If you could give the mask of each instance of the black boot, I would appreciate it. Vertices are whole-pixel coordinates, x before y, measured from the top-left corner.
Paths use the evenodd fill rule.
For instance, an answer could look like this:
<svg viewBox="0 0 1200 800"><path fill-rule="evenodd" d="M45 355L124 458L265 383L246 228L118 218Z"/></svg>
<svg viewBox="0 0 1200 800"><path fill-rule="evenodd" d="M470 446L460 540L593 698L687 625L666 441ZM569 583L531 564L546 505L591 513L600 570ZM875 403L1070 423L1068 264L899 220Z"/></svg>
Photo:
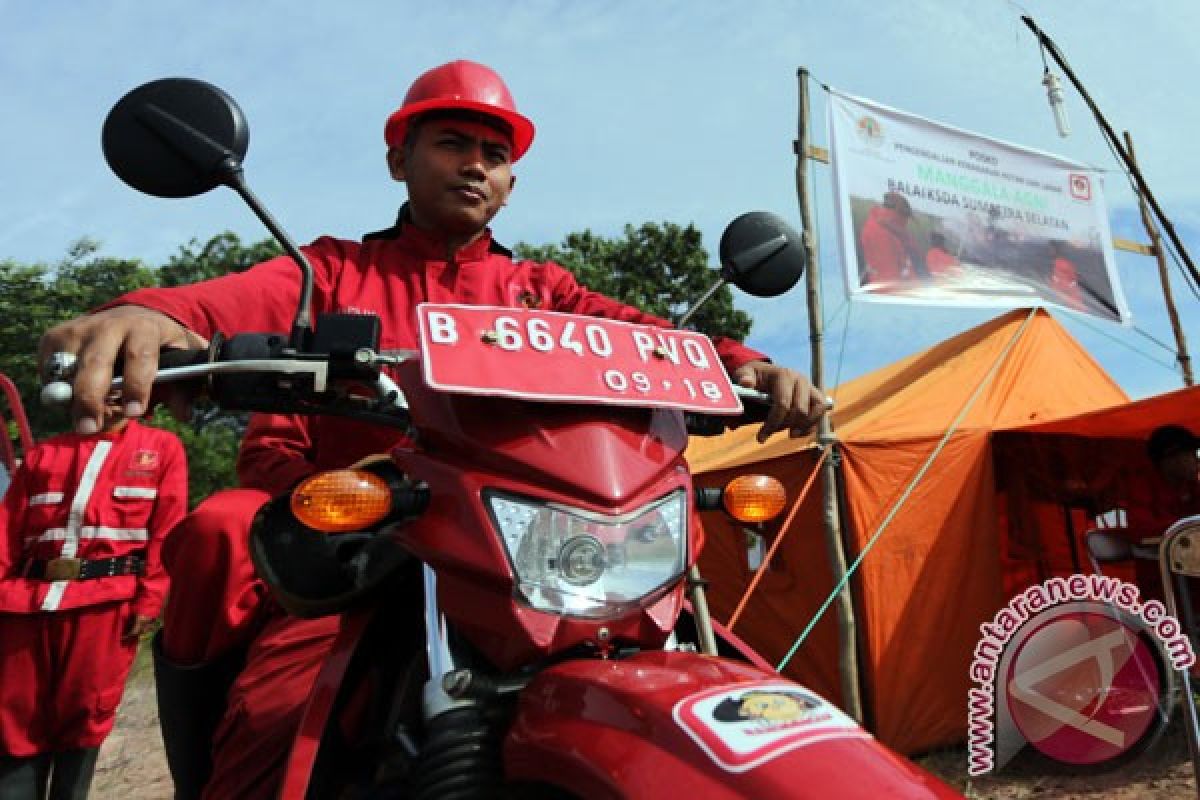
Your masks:
<svg viewBox="0 0 1200 800"><path fill-rule="evenodd" d="M192 800L199 797L211 773L213 737L225 710L228 691L244 665L245 653L241 648L222 656L216 660L192 666L182 666L170 662L162 652L162 632L158 631L153 640L153 653L159 721L169 768L175 787L175 800Z"/></svg>
<svg viewBox="0 0 1200 800"><path fill-rule="evenodd" d="M84 748L57 752L53 753L53 767L50 780L49 800L86 800L96 766L99 748Z"/></svg>
<svg viewBox="0 0 1200 800"><path fill-rule="evenodd" d="M46 795L51 756L47 753L29 757L0 756L0 800L43 800Z"/></svg>

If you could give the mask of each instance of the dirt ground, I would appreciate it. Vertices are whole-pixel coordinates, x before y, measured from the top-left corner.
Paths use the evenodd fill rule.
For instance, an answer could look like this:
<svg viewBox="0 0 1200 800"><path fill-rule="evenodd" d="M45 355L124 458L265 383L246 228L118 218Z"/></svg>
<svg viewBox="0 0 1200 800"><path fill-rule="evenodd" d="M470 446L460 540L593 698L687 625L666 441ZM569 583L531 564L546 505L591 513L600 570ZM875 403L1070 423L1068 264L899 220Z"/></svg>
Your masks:
<svg viewBox="0 0 1200 800"><path fill-rule="evenodd" d="M1180 714L1173 719L1171 726L1152 750L1126 765L1107 771L1087 771L1074 775L1061 774L1052 766L1048 769L1043 761L1021 755L999 775L971 778L966 773L967 756L965 747L945 750L917 759L922 765L959 789L968 798L994 800L1026 800L1033 798L1052 800L1089 800L1103 798L1117 800L1176 800L1198 796Z"/></svg>
<svg viewBox="0 0 1200 800"><path fill-rule="evenodd" d="M90 796L98 800L170 800L173 796L173 786L168 771L159 728L148 637L143 643L129 677L114 729L101 748Z"/></svg>
<svg viewBox="0 0 1200 800"><path fill-rule="evenodd" d="M962 748L948 749L917 759L920 763L974 800L1081 799L1112 798L1116 800L1173 800L1197 796L1182 726L1182 714L1178 714L1162 740L1152 751L1120 769L1098 774L1050 775L1036 762L1017 762L998 777L969 778L966 774L966 751ZM97 800L171 800L172 789L158 728L152 671L144 651L132 671L114 730L102 748L91 794Z"/></svg>

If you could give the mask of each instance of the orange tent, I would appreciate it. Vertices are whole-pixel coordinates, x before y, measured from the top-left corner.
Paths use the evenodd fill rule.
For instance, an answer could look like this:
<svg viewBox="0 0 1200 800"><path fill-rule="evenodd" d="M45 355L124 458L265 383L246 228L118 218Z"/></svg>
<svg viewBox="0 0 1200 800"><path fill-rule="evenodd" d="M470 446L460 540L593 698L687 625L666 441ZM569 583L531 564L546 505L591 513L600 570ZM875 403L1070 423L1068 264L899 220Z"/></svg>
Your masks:
<svg viewBox="0 0 1200 800"><path fill-rule="evenodd" d="M864 706L868 726L885 742L906 754L965 739L968 668L981 623L994 615L1011 593L1038 579L1048 569L1070 571L1065 515L1029 521L1031 503L1053 504L1058 496L1041 483L1036 491L1010 491L1013 483L997 476L993 432L1012 431L1006 464L1029 452L1039 424L1129 402L1126 394L1046 311L1013 311L897 363L847 383L836 391L833 418L841 483L841 512L846 561L851 564L879 533L852 579ZM788 531L779 531L779 521L764 528L767 540L787 534L734 630L775 664L782 659L834 588L824 543L821 491L817 485L799 506ZM763 446L754 441L755 425L719 437L693 440L687 455L701 485L718 485L749 468L779 477L794 496L811 473L819 454L812 438L791 440L779 434ZM700 570L712 583L710 605L717 620L727 621L751 580L745 534L727 516L707 514L708 536ZM836 611L831 606L789 663L785 673L839 702ZM1085 438L1105 423L1080 423ZM1023 532L1016 548L1008 535L1015 528ZM1059 435L1069 429L1050 426L1043 435ZM1046 454L1047 473L1053 473L1052 457Z"/></svg>

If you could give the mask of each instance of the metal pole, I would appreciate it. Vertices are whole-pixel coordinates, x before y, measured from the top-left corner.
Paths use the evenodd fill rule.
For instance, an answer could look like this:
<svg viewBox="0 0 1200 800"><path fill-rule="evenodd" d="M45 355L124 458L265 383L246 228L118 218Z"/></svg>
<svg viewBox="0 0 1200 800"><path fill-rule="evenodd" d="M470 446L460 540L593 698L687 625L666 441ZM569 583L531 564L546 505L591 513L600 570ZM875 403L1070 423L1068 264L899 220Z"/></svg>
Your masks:
<svg viewBox="0 0 1200 800"><path fill-rule="evenodd" d="M1185 386L1192 387L1194 382L1186 341L1174 300L1165 256L1160 235L1154 223L1144 197L1139 193L1139 207L1144 227L1150 238L1150 244L1156 258L1166 307L1177 345L1177 357ZM1131 163L1136 164L1136 157L1130 133L1126 130L1123 134Z"/></svg>
<svg viewBox="0 0 1200 800"><path fill-rule="evenodd" d="M802 236L808 268L806 275L807 301L810 330L811 358L810 377L817 390L823 392L823 321L820 292L820 274L807 180L807 158L809 138L808 70L802 67L798 70L799 98L798 138L795 144L796 160L796 185L802 221ZM839 669L844 710L861 723L863 716L858 667L856 626L850 582L846 582L835 601L839 630ZM838 475L834 458L826 458L822 466L825 540L833 581L837 584L846 576L847 568L838 509ZM821 447L836 447L836 439L827 413L820 418L817 428L817 440Z"/></svg>
<svg viewBox="0 0 1200 800"><path fill-rule="evenodd" d="M705 583L699 571L698 566L693 564L687 571L687 592L692 604L693 616L697 631L699 650L705 654L714 656L719 655L706 598Z"/></svg>

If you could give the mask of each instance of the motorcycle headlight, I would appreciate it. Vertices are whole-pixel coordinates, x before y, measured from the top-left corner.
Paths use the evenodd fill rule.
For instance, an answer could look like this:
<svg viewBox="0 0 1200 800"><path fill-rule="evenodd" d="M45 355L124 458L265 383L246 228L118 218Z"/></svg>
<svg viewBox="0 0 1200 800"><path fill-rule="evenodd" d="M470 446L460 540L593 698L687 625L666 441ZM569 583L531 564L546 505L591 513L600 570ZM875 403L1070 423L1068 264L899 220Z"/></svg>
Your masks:
<svg viewBox="0 0 1200 800"><path fill-rule="evenodd" d="M527 603L535 609L555 613L597 618L619 615L630 604L680 577L687 563L686 493L682 488L632 513L610 516L508 494L490 493L484 496L516 576L519 592Z"/></svg>

